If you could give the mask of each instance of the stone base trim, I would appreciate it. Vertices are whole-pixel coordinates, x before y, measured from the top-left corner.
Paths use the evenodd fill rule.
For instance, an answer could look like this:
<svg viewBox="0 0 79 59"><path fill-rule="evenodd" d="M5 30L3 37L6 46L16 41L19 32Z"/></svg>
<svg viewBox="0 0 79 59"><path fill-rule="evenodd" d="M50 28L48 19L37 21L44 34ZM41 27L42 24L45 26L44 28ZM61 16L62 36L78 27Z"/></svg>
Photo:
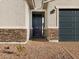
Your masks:
<svg viewBox="0 0 79 59"><path fill-rule="evenodd" d="M55 28L50 28L48 29L47 30L47 39L50 40L58 40L58 35L59 31L58 33L58 27L57 29Z"/></svg>
<svg viewBox="0 0 79 59"><path fill-rule="evenodd" d="M27 31L26 29L0 29L0 42L25 42L26 41Z"/></svg>

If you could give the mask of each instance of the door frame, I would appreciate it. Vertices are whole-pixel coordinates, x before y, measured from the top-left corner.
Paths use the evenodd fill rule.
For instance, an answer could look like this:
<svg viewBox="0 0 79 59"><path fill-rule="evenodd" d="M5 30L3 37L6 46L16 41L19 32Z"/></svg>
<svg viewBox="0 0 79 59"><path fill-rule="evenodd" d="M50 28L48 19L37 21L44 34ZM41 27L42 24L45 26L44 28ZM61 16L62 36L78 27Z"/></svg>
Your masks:
<svg viewBox="0 0 79 59"><path fill-rule="evenodd" d="M39 14L43 15L42 20L42 37L39 38L43 38L44 37L44 33L45 21L45 11L32 11L32 17L34 13L35 14ZM32 38L33 38L33 34L32 36L33 32L33 28L32 26L31 37ZM32 20L33 22L33 17ZM32 22L31 21L31 23L32 23Z"/></svg>

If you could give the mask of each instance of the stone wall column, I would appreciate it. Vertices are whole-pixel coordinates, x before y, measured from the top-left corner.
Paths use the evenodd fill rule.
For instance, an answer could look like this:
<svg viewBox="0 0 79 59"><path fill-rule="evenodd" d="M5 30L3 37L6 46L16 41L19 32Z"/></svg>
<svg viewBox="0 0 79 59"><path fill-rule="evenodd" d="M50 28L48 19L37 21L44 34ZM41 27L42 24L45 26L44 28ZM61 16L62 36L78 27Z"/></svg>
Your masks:
<svg viewBox="0 0 79 59"><path fill-rule="evenodd" d="M58 40L56 41L60 40L58 38L58 29L54 28L48 28L47 31L47 40L51 41L55 41Z"/></svg>
<svg viewBox="0 0 79 59"><path fill-rule="evenodd" d="M27 29L0 29L0 42L25 42L27 38L26 39L27 33Z"/></svg>

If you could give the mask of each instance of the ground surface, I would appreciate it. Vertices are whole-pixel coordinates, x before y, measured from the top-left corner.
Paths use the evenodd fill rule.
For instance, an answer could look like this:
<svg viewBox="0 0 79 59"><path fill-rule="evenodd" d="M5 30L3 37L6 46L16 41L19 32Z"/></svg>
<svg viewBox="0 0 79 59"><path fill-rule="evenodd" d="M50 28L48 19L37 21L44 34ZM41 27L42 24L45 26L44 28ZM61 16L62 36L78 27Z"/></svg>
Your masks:
<svg viewBox="0 0 79 59"><path fill-rule="evenodd" d="M79 42L65 42L55 43L51 43L44 41L29 41L27 44L23 45L19 46L21 45L0 45L0 59L79 59Z"/></svg>

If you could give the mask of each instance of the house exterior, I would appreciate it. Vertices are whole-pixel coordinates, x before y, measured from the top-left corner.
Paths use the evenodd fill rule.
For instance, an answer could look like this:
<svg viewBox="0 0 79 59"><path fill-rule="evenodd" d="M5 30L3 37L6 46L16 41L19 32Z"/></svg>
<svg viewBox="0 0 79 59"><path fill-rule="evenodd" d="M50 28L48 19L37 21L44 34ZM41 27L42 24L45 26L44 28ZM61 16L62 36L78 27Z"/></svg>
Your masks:
<svg viewBox="0 0 79 59"><path fill-rule="evenodd" d="M6 43L7 42L14 42L12 43L19 42L24 42L28 41L29 37L29 23L30 15L29 17L30 13L30 10L34 8L34 0L0 0L0 20L1 18L0 23L0 42Z"/></svg>
<svg viewBox="0 0 79 59"><path fill-rule="evenodd" d="M78 24L79 20L79 1L77 0L67 0L69 1L65 0L1 0L0 3L0 42L12 42L10 43L19 42L24 42L22 43L29 41L31 37L32 38L44 38L48 40L50 42L66 41L78 41L79 37L79 28Z"/></svg>
<svg viewBox="0 0 79 59"><path fill-rule="evenodd" d="M79 41L79 0L51 0L53 1L50 0L46 1L46 0L42 3L44 3L43 6L44 4L43 8L46 9L47 15L47 19L46 17L47 21L47 35L48 33L47 37L49 41L55 41L53 42L64 41Z"/></svg>

